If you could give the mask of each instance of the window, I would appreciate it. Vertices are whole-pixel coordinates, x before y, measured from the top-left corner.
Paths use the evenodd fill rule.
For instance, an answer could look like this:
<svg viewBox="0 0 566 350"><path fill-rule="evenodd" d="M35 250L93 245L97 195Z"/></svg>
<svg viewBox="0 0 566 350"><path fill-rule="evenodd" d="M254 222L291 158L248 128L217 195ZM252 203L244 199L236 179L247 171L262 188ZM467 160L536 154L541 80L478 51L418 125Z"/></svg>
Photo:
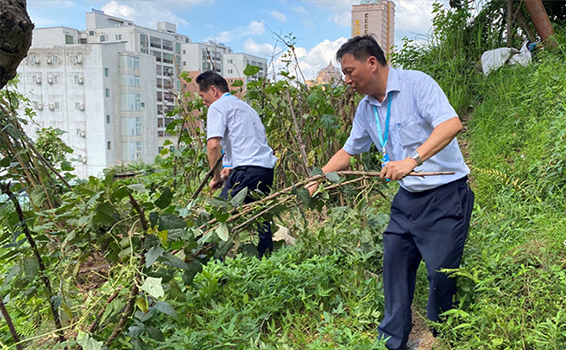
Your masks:
<svg viewBox="0 0 566 350"><path fill-rule="evenodd" d="M368 18L369 16L369 14L367 13L365 13L365 18Z"/></svg>
<svg viewBox="0 0 566 350"><path fill-rule="evenodd" d="M186 50L182 50L182 53L185 54L186 54Z"/></svg>
<svg viewBox="0 0 566 350"><path fill-rule="evenodd" d="M121 76L121 85L126 86L140 86L140 76L131 74L124 74L122 75Z"/></svg>
<svg viewBox="0 0 566 350"><path fill-rule="evenodd" d="M60 107L60 106L59 102L56 102L54 103L55 109L59 109Z"/></svg>
<svg viewBox="0 0 566 350"><path fill-rule="evenodd" d="M163 53L163 62L166 63L172 64L174 63L174 59L172 54L167 53Z"/></svg>
<svg viewBox="0 0 566 350"><path fill-rule="evenodd" d="M186 66L186 61L183 61L182 64L184 66Z"/></svg>
<svg viewBox="0 0 566 350"><path fill-rule="evenodd" d="M135 159L140 159L142 154L142 142L136 142L135 145Z"/></svg>
<svg viewBox="0 0 566 350"><path fill-rule="evenodd" d="M32 82L34 82L35 83L37 79L37 76L36 75L32 75Z"/></svg>
<svg viewBox="0 0 566 350"><path fill-rule="evenodd" d="M76 102L75 105L76 109L79 109L80 107L80 102Z"/></svg>
<svg viewBox="0 0 566 350"><path fill-rule="evenodd" d="M106 115L106 123L109 124L110 124L110 115Z"/></svg>
<svg viewBox="0 0 566 350"><path fill-rule="evenodd" d="M162 75L162 66L160 65L156 65L156 74L158 75Z"/></svg>
<svg viewBox="0 0 566 350"><path fill-rule="evenodd" d="M95 32L93 31L89 31L89 36L94 36Z"/></svg>
<svg viewBox="0 0 566 350"><path fill-rule="evenodd" d="M152 47L161 49L161 39L159 38L154 37L150 37L150 46Z"/></svg>
<svg viewBox="0 0 566 350"><path fill-rule="evenodd" d="M116 41L121 41L122 39L122 35L121 34L117 34L115 37L116 37Z"/></svg>
<svg viewBox="0 0 566 350"><path fill-rule="evenodd" d="M100 35L100 42L105 42L106 40L106 36L104 35Z"/></svg>
<svg viewBox="0 0 566 350"><path fill-rule="evenodd" d="M104 73L105 77L109 77L109 68L104 68Z"/></svg>
<svg viewBox="0 0 566 350"><path fill-rule="evenodd" d="M365 22L366 23L368 23L368 19L366 17Z"/></svg>
<svg viewBox="0 0 566 350"><path fill-rule="evenodd" d="M106 97L110 97L110 92L109 88L106 88L105 91L105 95Z"/></svg>
<svg viewBox="0 0 566 350"><path fill-rule="evenodd" d="M137 117L139 118L134 118L135 120L135 135L141 135L142 133L142 125L141 118Z"/></svg>
<svg viewBox="0 0 566 350"><path fill-rule="evenodd" d="M145 34L140 34L140 39L141 53L145 53L146 54L148 53L147 46L147 35Z"/></svg>
<svg viewBox="0 0 566 350"><path fill-rule="evenodd" d="M128 57L128 67L133 68L139 68L139 59L132 57Z"/></svg>
<svg viewBox="0 0 566 350"><path fill-rule="evenodd" d="M231 63L229 64L233 63L233 59L228 59L228 63Z"/></svg>
<svg viewBox="0 0 566 350"><path fill-rule="evenodd" d="M58 63L58 57L57 55L53 55L52 58L52 62L54 63Z"/></svg>
<svg viewBox="0 0 566 350"><path fill-rule="evenodd" d="M36 61L36 56L33 54L34 55L30 55L30 59L32 63L35 63Z"/></svg>
<svg viewBox="0 0 566 350"><path fill-rule="evenodd" d="M121 97L121 110L126 111L137 111L141 110L141 95L139 94L130 93L128 94L122 94Z"/></svg>
<svg viewBox="0 0 566 350"><path fill-rule="evenodd" d="M162 44L163 42L163 48L164 50L173 51L173 42L168 40L163 39Z"/></svg>
<svg viewBox="0 0 566 350"><path fill-rule="evenodd" d="M111 141L108 141L107 144L107 150L111 150Z"/></svg>
<svg viewBox="0 0 566 350"><path fill-rule="evenodd" d="M78 83L79 79L79 76L78 75L74 75L74 79L75 83Z"/></svg>
<svg viewBox="0 0 566 350"><path fill-rule="evenodd" d="M87 44L87 38L79 38L79 44Z"/></svg>
<svg viewBox="0 0 566 350"><path fill-rule="evenodd" d="M58 75L54 75L53 77L53 81L54 83L58 83Z"/></svg>
<svg viewBox="0 0 566 350"><path fill-rule="evenodd" d="M74 44L74 39L72 35L65 35L65 41L67 45L70 45Z"/></svg>
<svg viewBox="0 0 566 350"><path fill-rule="evenodd" d="M231 74L233 73L233 70L232 69L228 69L228 73Z"/></svg>

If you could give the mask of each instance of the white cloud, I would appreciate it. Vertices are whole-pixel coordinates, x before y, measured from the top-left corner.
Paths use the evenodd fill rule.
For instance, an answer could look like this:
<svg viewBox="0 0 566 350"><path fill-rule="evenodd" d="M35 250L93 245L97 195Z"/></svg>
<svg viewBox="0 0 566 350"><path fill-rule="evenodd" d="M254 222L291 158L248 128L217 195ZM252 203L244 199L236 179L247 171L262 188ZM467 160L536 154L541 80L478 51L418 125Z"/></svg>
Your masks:
<svg viewBox="0 0 566 350"><path fill-rule="evenodd" d="M206 40L215 40L223 43L227 43L232 41L238 38L255 35L262 35L265 31L265 26L264 22L256 21L252 21L246 26L241 26L233 30L229 31L225 31L219 32L216 36L211 38L207 38Z"/></svg>
<svg viewBox="0 0 566 350"><path fill-rule="evenodd" d="M307 11L304 7L300 6L293 6L292 5L291 10L297 13L301 13L306 14L307 12Z"/></svg>
<svg viewBox="0 0 566 350"><path fill-rule="evenodd" d="M119 4L115 1L111 1L103 6L102 10L105 14L126 19L134 21L135 20L136 10L134 7Z"/></svg>
<svg viewBox="0 0 566 350"><path fill-rule="evenodd" d="M417 35L427 34L431 28L432 18L432 0L425 1L420 1L416 2L408 1L396 1L395 18L395 32L396 44L403 37L413 38Z"/></svg>
<svg viewBox="0 0 566 350"><path fill-rule="evenodd" d="M281 22L285 22L287 20L287 16L283 13L273 10L270 12L270 16L276 19Z"/></svg>
<svg viewBox="0 0 566 350"><path fill-rule="evenodd" d="M295 47L295 54L299 62L300 69L307 80L313 79L317 75L319 70L326 67L331 62L335 67L339 68L339 65L336 63L335 58L336 53L340 46L347 41L347 38L341 37L335 41L325 40L315 46L315 47L308 51L304 48L300 47ZM276 69L279 70L284 67L284 63L281 62L281 56L276 63ZM293 72L293 74L300 74L298 72Z"/></svg>
<svg viewBox="0 0 566 350"><path fill-rule="evenodd" d="M256 43L253 39L249 38L244 42L244 52L254 54L260 56L270 56L274 54L274 46L268 43Z"/></svg>
<svg viewBox="0 0 566 350"><path fill-rule="evenodd" d="M346 11L330 16L330 20L342 27L350 27L351 25L351 12L349 11Z"/></svg>

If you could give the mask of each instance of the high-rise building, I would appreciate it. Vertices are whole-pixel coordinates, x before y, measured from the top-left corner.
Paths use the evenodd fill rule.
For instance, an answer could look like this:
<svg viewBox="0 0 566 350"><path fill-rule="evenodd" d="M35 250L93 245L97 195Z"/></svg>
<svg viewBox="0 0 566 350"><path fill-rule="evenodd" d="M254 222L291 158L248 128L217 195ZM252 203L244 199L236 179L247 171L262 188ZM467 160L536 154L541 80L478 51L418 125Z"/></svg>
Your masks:
<svg viewBox="0 0 566 350"><path fill-rule="evenodd" d="M97 176L102 174L103 169L140 160L151 164L167 139L173 139L164 130L173 119L165 115L174 108L174 95L181 87L178 77L181 54L181 45L190 42L190 37L176 33L175 24L164 22L157 23L157 30L141 27L127 20L107 15L100 11L95 10L86 14L86 30L80 30L63 27L34 29L32 45L27 58L19 65L20 81L19 90L28 96L35 104L36 124L30 124L27 131L33 138L36 130L42 127L55 127L67 132L62 138L74 151L72 156L75 173L82 178L92 175Z"/></svg>
<svg viewBox="0 0 566 350"><path fill-rule="evenodd" d="M251 81L257 80L260 78L265 78L267 73L267 60L256 56L244 53L231 53L223 55L223 65L224 69L223 74L224 77L230 84L237 80L242 80L246 84ZM248 65L259 67L259 71L255 75L247 76L243 73Z"/></svg>
<svg viewBox="0 0 566 350"><path fill-rule="evenodd" d="M390 53L394 43L395 4L391 1L385 0L362 0L359 5L352 5L352 37L359 35L370 34L374 34L380 46L386 55Z"/></svg>
<svg viewBox="0 0 566 350"><path fill-rule="evenodd" d="M27 134L33 137L41 127L55 127L67 132L61 137L74 151L72 157L76 175L82 178L101 175L104 168L137 160L151 163L158 151L155 86L156 69L154 57L126 50L124 42L109 42L86 44L75 44L81 33L74 29L60 27L34 30L35 45L30 48L28 56L18 67L20 82L17 88L32 101L36 114L34 122L27 125ZM43 38L49 42L42 43Z"/></svg>
<svg viewBox="0 0 566 350"><path fill-rule="evenodd" d="M190 85L184 82L185 90L193 92L197 91L197 89L194 81L199 74L206 71L211 70L223 75L223 55L232 53L232 49L221 43L210 40L208 42L198 43L186 43L182 45L181 66L182 70L188 72L193 81Z"/></svg>
<svg viewBox="0 0 566 350"><path fill-rule="evenodd" d="M188 71L193 77L204 71L213 69L226 76L224 55L235 55L247 58L242 61L261 67L257 76L265 76L266 60L244 54L233 54L231 48L216 42L192 43L188 36L177 33L175 24L160 21L155 29L141 27L128 20L107 15L103 11L94 10L86 15L86 30L80 30L64 27L34 29L32 45L27 57L18 68L20 83L18 89L33 101L36 113L35 124L29 124L26 131L32 138L41 127L55 127L67 132L62 138L74 151L72 158L76 174L82 178L93 175L98 177L105 168L140 160L150 164L165 145L166 140L174 141L173 135L167 135L166 128L175 118L166 115L174 109L175 96L186 84L179 79L181 71Z"/></svg>

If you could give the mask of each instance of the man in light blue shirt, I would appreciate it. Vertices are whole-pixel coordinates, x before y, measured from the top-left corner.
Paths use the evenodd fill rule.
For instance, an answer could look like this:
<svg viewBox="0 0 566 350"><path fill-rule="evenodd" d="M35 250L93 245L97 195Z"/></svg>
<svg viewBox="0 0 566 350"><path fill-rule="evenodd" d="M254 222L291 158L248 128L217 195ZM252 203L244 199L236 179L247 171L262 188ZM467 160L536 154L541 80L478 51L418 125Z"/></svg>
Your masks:
<svg viewBox="0 0 566 350"><path fill-rule="evenodd" d="M386 345L388 349L405 349L412 326L411 307L415 285L416 272L422 258L426 264L430 290L427 313L429 319L436 322L441 321L439 315L453 307L453 297L456 291L455 281L439 270L459 267L468 230L474 197L467 183L468 168L459 149L456 136L462 129L462 124L441 88L430 76L418 71L396 70L388 66L382 50L372 36L365 35L352 38L340 48L337 54L347 84L358 93L367 95L358 106L350 135L343 148L335 154L322 170L326 173L344 169L350 166L350 156L368 151L372 143L376 145L382 156L381 178L399 181L401 187L391 205L390 222L383 236L383 276L385 303L384 318L378 328L381 339L388 339ZM406 177L411 171L437 172L444 171L455 172L452 176ZM312 195L316 189L316 185L308 187Z"/></svg>
<svg viewBox="0 0 566 350"><path fill-rule="evenodd" d="M223 173L227 175L227 180L223 178L218 167L214 172L213 177L209 184L212 189L220 188L224 182L224 187L220 196L226 199L230 196L234 196L244 188L248 188L248 193L258 190L265 194L269 193L273 180L273 168L277 160L268 144L265 129L257 112L245 102L230 94L227 82L223 77L213 71L208 71L201 74L196 78L199 94L208 108L207 117L207 150L209 162L211 169L224 150L224 163L229 164L231 168L224 168ZM258 250L260 257L273 249L272 235L269 223L265 222L258 228L259 238ZM248 195L243 203L249 203L253 201L254 197Z"/></svg>

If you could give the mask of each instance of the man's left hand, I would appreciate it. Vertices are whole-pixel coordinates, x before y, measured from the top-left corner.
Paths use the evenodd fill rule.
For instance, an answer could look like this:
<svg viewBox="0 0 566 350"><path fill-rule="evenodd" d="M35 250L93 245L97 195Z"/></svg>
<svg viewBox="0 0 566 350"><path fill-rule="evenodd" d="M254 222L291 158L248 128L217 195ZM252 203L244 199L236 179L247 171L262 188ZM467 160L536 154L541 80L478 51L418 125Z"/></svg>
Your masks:
<svg viewBox="0 0 566 350"><path fill-rule="evenodd" d="M381 171L380 174L381 179L400 180L409 174L417 166L417 162L414 159L408 158L400 161L389 161Z"/></svg>

